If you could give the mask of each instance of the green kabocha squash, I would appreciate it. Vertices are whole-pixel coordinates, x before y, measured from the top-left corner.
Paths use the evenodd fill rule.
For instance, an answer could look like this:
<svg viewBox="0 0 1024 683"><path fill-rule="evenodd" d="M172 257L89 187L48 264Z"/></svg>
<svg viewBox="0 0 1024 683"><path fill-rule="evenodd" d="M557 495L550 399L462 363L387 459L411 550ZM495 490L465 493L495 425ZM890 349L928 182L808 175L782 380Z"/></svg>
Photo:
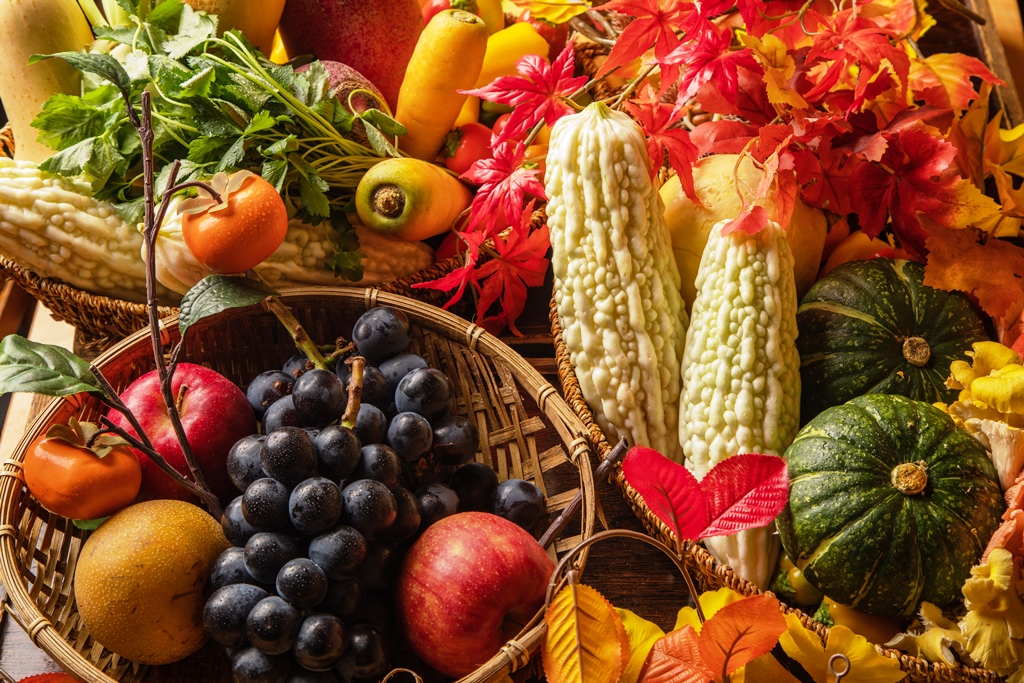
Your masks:
<svg viewBox="0 0 1024 683"><path fill-rule="evenodd" d="M805 426L786 452L790 485L789 505L776 521L784 549L810 583L834 600L862 612L887 615L912 615L922 600L945 607L961 597L961 587L999 523L1004 507L995 469L982 446L941 411L930 404L895 395L869 394L823 412Z"/></svg>
<svg viewBox="0 0 1024 683"><path fill-rule="evenodd" d="M945 386L952 360L963 360L974 342L987 340L981 317L965 295L924 286L924 267L912 261L879 258L844 264L816 283L805 296L797 311L798 336L797 343L801 359L802 399L801 413L804 422L826 408L842 404L854 397L870 393L900 394L924 402L952 402L957 393Z"/></svg>

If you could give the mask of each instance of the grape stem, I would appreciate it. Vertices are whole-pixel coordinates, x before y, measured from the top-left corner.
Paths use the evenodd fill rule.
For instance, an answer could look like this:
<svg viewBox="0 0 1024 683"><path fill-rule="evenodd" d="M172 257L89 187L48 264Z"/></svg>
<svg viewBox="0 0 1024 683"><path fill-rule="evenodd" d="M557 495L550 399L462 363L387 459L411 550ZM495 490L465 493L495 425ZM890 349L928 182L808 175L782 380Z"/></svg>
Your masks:
<svg viewBox="0 0 1024 683"><path fill-rule="evenodd" d="M348 385L348 401L346 409L341 421L341 426L354 431L359 411L363 386L363 372L365 365L365 359L361 356L353 356L344 361L350 367L351 373Z"/></svg>

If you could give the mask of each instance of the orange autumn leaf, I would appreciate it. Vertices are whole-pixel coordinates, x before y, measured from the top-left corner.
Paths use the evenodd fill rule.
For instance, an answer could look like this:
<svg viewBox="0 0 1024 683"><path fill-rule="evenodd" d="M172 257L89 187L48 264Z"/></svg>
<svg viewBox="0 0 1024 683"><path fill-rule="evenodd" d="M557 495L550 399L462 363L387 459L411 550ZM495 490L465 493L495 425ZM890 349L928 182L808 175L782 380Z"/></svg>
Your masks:
<svg viewBox="0 0 1024 683"><path fill-rule="evenodd" d="M708 683L714 680L714 675L703 663L699 647L700 636L691 626L687 625L664 636L653 647L644 671L640 679L640 683Z"/></svg>
<svg viewBox="0 0 1024 683"><path fill-rule="evenodd" d="M924 59L916 58L911 60L909 85L915 96L936 107L953 109L959 111L967 109L971 101L979 97L972 84L971 77L977 77L985 82L1001 85L1006 84L999 79L978 59L959 53L942 53L932 55Z"/></svg>
<svg viewBox="0 0 1024 683"><path fill-rule="evenodd" d="M764 79L767 89L768 100L773 104L788 104L795 108L808 108L808 104L800 94L788 84L795 72L795 62L783 41L771 34L765 34L761 40L749 34L741 34L740 39L752 52L755 58L765 69Z"/></svg>
<svg viewBox="0 0 1024 683"><path fill-rule="evenodd" d="M1024 250L1005 240L991 238L981 244L979 232L973 229L947 229L933 225L926 246L929 251L925 271L924 283L928 286L949 291L956 290L965 292L976 297L983 311L998 321L1013 310L1019 310L1019 304L1024 295L1020 283L1024 275Z"/></svg>
<svg viewBox="0 0 1024 683"><path fill-rule="evenodd" d="M985 150L984 159L986 171L990 171L996 168L1018 176L1024 177L1024 123L1010 130L1000 128L1001 115L997 115L985 130Z"/></svg>
<svg viewBox="0 0 1024 683"><path fill-rule="evenodd" d="M726 605L703 625L698 645L704 665L723 680L732 672L772 650L779 637L786 629L786 622L777 600L767 595L757 595Z"/></svg>
<svg viewBox="0 0 1024 683"><path fill-rule="evenodd" d="M570 583L554 597L544 616L548 629L542 649L542 661L545 675L549 683L617 683L629 661L629 643L625 628L614 608L599 592L589 586Z"/></svg>
<svg viewBox="0 0 1024 683"><path fill-rule="evenodd" d="M980 96L960 118L956 120L950 129L948 139L957 149L956 163L962 176L969 179L976 187L982 187L984 183L983 153L984 145L983 141L986 135L986 125L989 120L989 99L992 88L991 84L983 83ZM997 115L995 119L1000 119L1002 115Z"/></svg>

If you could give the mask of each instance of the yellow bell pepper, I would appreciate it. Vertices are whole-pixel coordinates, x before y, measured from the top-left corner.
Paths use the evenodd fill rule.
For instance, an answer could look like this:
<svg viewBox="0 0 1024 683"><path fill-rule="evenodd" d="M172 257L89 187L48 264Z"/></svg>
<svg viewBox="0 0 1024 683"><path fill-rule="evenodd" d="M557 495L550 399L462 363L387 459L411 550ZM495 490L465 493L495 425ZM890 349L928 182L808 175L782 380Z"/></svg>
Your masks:
<svg viewBox="0 0 1024 683"><path fill-rule="evenodd" d="M549 45L533 26L525 22L518 22L489 36L483 65L475 87L479 88L489 84L497 78L516 74L516 63L523 57L530 54L540 55L548 59Z"/></svg>

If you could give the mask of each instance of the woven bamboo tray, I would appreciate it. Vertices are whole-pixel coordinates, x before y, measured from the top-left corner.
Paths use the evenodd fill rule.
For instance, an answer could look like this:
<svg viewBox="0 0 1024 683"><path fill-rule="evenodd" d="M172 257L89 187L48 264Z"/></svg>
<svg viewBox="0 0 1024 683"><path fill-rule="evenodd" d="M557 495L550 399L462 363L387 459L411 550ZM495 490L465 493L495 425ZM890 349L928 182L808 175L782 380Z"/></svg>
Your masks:
<svg viewBox="0 0 1024 683"><path fill-rule="evenodd" d="M412 349L451 378L457 394L455 413L472 418L480 431L481 447L475 458L492 466L501 479L520 478L532 481L546 493L551 520L582 490L582 515L571 520L549 553L563 553L593 533L596 503L587 428L559 396L557 390L506 345L477 326L440 309L376 289L338 288L304 288L286 291L282 297L315 340L326 340L349 334L357 316L375 305L388 305L406 312L414 328ZM91 397L80 395L52 401L20 441L14 456L0 467L0 571L12 605L7 609L35 643L72 674L88 683L132 682L157 679L166 683L231 680L229 667L219 648L210 645L185 661L162 667L146 667L116 656L94 640L77 615L72 582L76 561L86 534L39 506L23 484L22 464L26 447L50 425L70 418L96 419L102 406ZM182 359L211 367L242 386L265 369L278 366L296 351L293 342L271 313L258 307L232 310L194 324ZM135 378L154 367L148 330L134 334L107 351L95 361L116 390L121 391ZM486 665L464 679L465 683L486 683L525 666L540 643L545 628L542 621L509 644ZM178 338L176 316L163 322L173 341Z"/></svg>
<svg viewBox="0 0 1024 683"><path fill-rule="evenodd" d="M592 447L599 457L603 457L611 447L583 397L582 392L563 339L556 303L552 297L549 315L559 379L566 402L586 427ZM954 668L913 657L894 649L878 647L884 655L900 662L902 669L914 683L996 683L1004 679L985 669L964 667ZM747 581L736 576L729 566L721 564L700 544L687 543L684 547L686 565L697 578L703 591L727 587L747 596L766 593ZM625 479L621 465L616 465L612 479L622 492L628 503L649 533L671 547L675 547L675 535L649 508L637 492ZM818 634L825 643L829 629L800 610L780 600L780 605L785 613L795 614L804 626Z"/></svg>

